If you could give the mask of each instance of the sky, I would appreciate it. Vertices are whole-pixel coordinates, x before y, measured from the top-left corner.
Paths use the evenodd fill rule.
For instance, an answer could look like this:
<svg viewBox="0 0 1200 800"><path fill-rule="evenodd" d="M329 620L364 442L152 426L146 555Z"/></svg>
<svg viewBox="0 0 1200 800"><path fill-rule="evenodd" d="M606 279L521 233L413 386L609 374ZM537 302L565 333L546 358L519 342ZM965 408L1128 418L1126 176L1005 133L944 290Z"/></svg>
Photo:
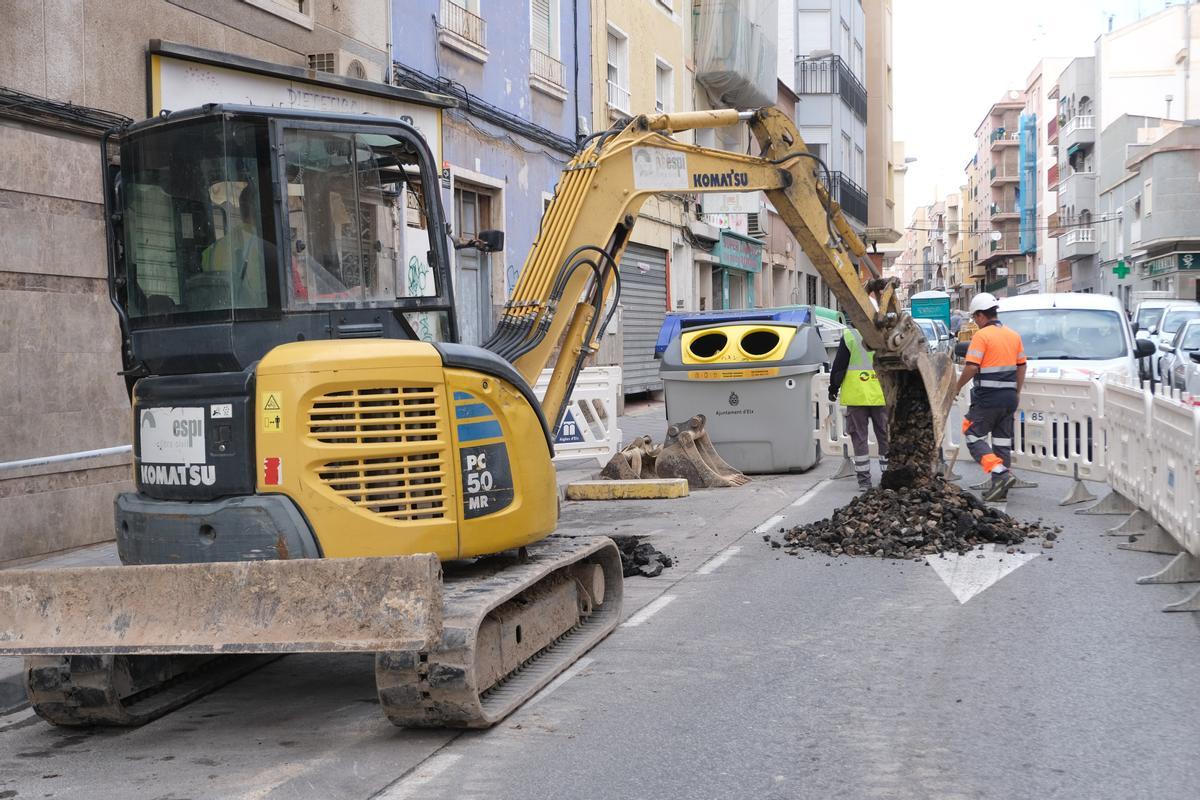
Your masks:
<svg viewBox="0 0 1200 800"><path fill-rule="evenodd" d="M964 167L975 151L974 131L988 110L1009 88L1023 89L1039 60L1044 57L1073 57L1093 55L1095 39L1107 30L1110 14L1115 29L1173 4L1167 0L929 0L894 0L893 57L893 138L905 143L907 155L918 160L909 165L905 186L905 221L911 220L915 208L945 197L965 182Z"/></svg>

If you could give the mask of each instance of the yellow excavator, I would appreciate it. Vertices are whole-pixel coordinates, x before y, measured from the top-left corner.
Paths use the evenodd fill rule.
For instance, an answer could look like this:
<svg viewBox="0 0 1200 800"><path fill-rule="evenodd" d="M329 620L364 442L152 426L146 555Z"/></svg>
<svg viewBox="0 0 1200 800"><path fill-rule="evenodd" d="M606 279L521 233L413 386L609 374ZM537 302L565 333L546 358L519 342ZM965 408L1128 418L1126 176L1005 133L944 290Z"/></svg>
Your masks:
<svg viewBox="0 0 1200 800"><path fill-rule="evenodd" d="M285 653L372 651L382 710L397 725L487 727L513 710L616 627L623 597L620 556L610 539L558 536L553 441L580 369L596 347L620 292L619 264L642 202L657 193L764 191L877 356L890 399L931 407L929 437L938 441L954 378L947 360L932 361L919 332L888 290L876 311L857 277L864 248L828 193L825 166L808 151L790 119L773 109L637 116L589 138L566 168L495 332L482 347L459 345L449 270L452 248L501 249L502 233L484 230L469 241L453 241L439 199L439 174L420 132L398 120L224 105L160 115L108 133L102 142L110 292L122 332L124 371L133 404L135 489L114 501L119 568L0 571L0 654L27 656L28 693L36 713L59 725L139 725ZM677 140L673 133L748 123L759 150L754 155L711 150ZM541 402L529 387L552 364L552 378Z"/></svg>

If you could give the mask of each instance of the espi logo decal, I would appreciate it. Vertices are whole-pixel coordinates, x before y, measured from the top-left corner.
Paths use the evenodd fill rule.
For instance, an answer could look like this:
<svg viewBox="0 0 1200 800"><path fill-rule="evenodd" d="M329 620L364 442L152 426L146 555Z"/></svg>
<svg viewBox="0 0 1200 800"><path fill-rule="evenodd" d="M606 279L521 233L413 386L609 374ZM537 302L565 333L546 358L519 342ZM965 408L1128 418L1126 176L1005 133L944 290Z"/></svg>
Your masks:
<svg viewBox="0 0 1200 800"><path fill-rule="evenodd" d="M744 187L749 185L748 173L731 170L723 173L697 173L692 176L692 188L713 188Z"/></svg>
<svg viewBox="0 0 1200 800"><path fill-rule="evenodd" d="M147 485L210 486L215 483L215 466L209 465L154 465L146 464L140 466L141 483Z"/></svg>

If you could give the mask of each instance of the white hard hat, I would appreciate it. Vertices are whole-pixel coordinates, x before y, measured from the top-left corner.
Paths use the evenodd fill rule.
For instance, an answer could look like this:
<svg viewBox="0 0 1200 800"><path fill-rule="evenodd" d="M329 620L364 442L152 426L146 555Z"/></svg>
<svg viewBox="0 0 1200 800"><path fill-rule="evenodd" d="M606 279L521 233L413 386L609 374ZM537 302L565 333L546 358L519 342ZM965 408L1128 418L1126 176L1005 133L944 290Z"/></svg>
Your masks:
<svg viewBox="0 0 1200 800"><path fill-rule="evenodd" d="M998 307L1000 301L992 294L985 291L974 296L969 305L969 313L974 314L978 312L987 310Z"/></svg>

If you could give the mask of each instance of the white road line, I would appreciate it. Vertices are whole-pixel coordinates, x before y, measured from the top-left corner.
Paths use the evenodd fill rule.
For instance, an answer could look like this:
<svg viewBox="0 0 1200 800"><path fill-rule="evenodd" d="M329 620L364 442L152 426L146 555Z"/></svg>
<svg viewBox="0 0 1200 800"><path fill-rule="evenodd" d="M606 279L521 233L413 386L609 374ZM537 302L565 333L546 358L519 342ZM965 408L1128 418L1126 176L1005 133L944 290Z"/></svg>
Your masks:
<svg viewBox="0 0 1200 800"><path fill-rule="evenodd" d="M590 657L583 657L572 666L557 677L550 683L537 693L535 696L525 703L524 707L530 707L540 702L558 688L594 662L594 659Z"/></svg>
<svg viewBox="0 0 1200 800"><path fill-rule="evenodd" d="M384 791L376 796L377 800L406 800L417 795L421 789L431 782L461 759L462 754L442 753L428 759L421 764L411 773L389 787Z"/></svg>
<svg viewBox="0 0 1200 800"><path fill-rule="evenodd" d="M36 716L36 712L31 708L27 708L4 716L0 716L0 731L19 724L31 718Z"/></svg>
<svg viewBox="0 0 1200 800"><path fill-rule="evenodd" d="M676 595L662 595L637 612L621 625L621 627L638 627L669 604L676 599Z"/></svg>
<svg viewBox="0 0 1200 800"><path fill-rule="evenodd" d="M730 546L713 557L698 568L695 574L702 575L707 575L713 572L741 550L740 546Z"/></svg>
<svg viewBox="0 0 1200 800"><path fill-rule="evenodd" d="M823 479L816 484L803 495L792 503L792 507L799 507L804 505L808 502L829 482L828 479Z"/></svg>
<svg viewBox="0 0 1200 800"><path fill-rule="evenodd" d="M755 528L754 531L757 534L765 533L777 525L777 524L786 518L782 515L775 515L770 518Z"/></svg>

